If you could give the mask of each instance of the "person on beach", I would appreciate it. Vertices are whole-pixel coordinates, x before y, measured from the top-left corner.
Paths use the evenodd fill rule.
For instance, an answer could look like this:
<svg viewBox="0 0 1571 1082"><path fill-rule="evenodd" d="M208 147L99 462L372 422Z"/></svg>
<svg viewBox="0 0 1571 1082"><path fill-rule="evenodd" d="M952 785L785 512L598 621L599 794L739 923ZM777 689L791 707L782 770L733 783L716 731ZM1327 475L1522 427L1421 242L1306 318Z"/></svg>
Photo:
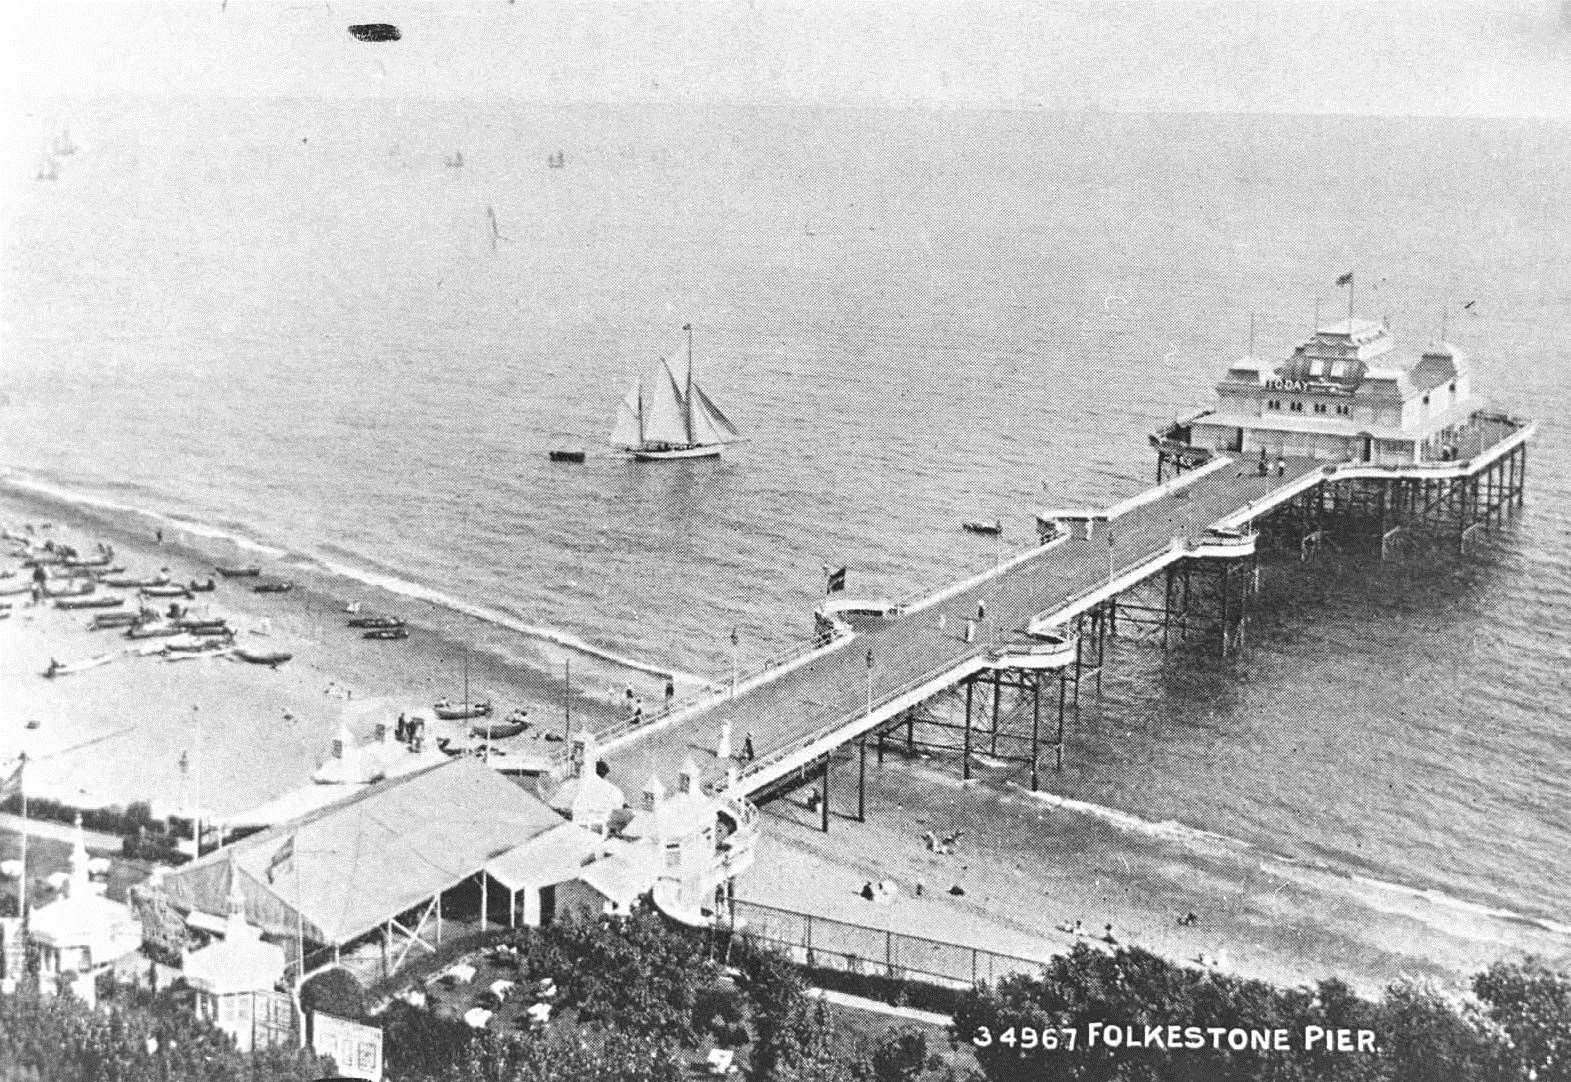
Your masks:
<svg viewBox="0 0 1571 1082"><path fill-rule="evenodd" d="M1269 472L1269 465L1265 448L1263 446L1260 450L1260 454L1258 462L1258 475L1262 477L1268 476Z"/></svg>
<svg viewBox="0 0 1571 1082"><path fill-rule="evenodd" d="M1276 464L1276 473L1279 478L1285 476L1287 465L1285 457L1279 457Z"/></svg>
<svg viewBox="0 0 1571 1082"><path fill-rule="evenodd" d="M634 702L633 711L631 719L631 723L636 726L641 724L643 720L643 706L641 697L635 697Z"/></svg>
<svg viewBox="0 0 1571 1082"><path fill-rule="evenodd" d="M744 736L742 755L743 760L750 762L755 758L755 751L752 734L748 731Z"/></svg>
<svg viewBox="0 0 1571 1082"><path fill-rule="evenodd" d="M155 535L156 543L160 545L163 543L163 532L161 528L155 530Z"/></svg>
<svg viewBox="0 0 1571 1082"><path fill-rule="evenodd" d="M979 601L977 612L977 620L979 623L985 619L986 611L985 601Z"/></svg>
<svg viewBox="0 0 1571 1082"><path fill-rule="evenodd" d="M675 695L675 689L674 678L668 676L666 680L664 692L665 700L665 708L668 713L671 710Z"/></svg>
<svg viewBox="0 0 1571 1082"><path fill-rule="evenodd" d="M964 636L964 642L969 643L974 643L976 626L975 621L967 619Z"/></svg>

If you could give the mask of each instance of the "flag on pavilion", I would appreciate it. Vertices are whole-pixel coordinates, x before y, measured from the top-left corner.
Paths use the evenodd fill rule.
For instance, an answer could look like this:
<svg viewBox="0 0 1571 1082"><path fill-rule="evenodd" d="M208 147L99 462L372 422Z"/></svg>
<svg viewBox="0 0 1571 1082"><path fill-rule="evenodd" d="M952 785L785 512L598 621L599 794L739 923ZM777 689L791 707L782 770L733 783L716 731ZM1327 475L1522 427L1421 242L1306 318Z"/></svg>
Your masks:
<svg viewBox="0 0 1571 1082"><path fill-rule="evenodd" d="M270 884L274 882L281 869L291 867L294 859L295 835L291 834L273 855L267 867L266 876Z"/></svg>

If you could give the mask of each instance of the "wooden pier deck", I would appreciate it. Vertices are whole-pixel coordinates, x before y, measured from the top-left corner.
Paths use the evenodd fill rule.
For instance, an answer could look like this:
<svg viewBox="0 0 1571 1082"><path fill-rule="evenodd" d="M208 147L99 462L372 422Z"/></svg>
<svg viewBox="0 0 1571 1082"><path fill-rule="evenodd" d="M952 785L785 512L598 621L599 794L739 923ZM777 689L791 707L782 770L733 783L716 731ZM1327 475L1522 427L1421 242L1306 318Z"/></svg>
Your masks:
<svg viewBox="0 0 1571 1082"><path fill-rule="evenodd" d="M729 766L737 767L741 793L752 793L983 667L987 656L1009 643L1021 641L1032 620L1070 619L1109 595L1144 580L1181 556L1184 545L1203 545L1207 528L1255 507L1273 506L1321 482L1326 463L1306 458L1288 461L1284 475L1260 476L1253 462L1222 460L1202 473L1185 475L1109 509L1110 523L1097 523L1089 538L1063 537L1007 561L987 573L918 601L898 615L856 621L855 631L780 673L743 684L734 698L724 696L614 738L602 754L613 780L632 798L652 774L672 789L683 762L690 758L703 771L705 784L723 783ZM722 761L714 754L724 722L732 726L732 758ZM966 622L977 617L979 604L987 610L970 644L965 641ZM756 758L748 762L741 757L744 740L750 733Z"/></svg>

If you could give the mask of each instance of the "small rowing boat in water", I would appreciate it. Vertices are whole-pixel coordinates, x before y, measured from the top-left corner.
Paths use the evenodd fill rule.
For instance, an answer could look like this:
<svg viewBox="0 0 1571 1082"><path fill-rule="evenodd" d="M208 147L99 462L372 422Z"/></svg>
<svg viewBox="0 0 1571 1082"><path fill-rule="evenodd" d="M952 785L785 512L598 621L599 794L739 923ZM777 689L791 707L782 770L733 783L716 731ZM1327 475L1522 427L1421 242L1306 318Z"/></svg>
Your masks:
<svg viewBox="0 0 1571 1082"><path fill-rule="evenodd" d="M293 583L286 580L284 581L261 583L253 586L253 592L258 593L286 593L293 589Z"/></svg>
<svg viewBox="0 0 1571 1082"><path fill-rule="evenodd" d="M550 450L549 455L550 462L569 463L583 463L586 459L586 452L579 450Z"/></svg>
<svg viewBox="0 0 1571 1082"><path fill-rule="evenodd" d="M991 535L1000 535L1003 529L1001 520L969 520L961 523L962 529L972 533Z"/></svg>
<svg viewBox="0 0 1571 1082"><path fill-rule="evenodd" d="M407 628L400 626L394 627L381 627L368 630L363 633L363 638L370 640L394 640L405 639L409 637L409 632Z"/></svg>
<svg viewBox="0 0 1571 1082"><path fill-rule="evenodd" d="M438 718L445 720L462 720L481 717L489 717L492 712L492 707L489 701L458 704L444 699L438 701L433 708Z"/></svg>
<svg viewBox="0 0 1571 1082"><path fill-rule="evenodd" d="M54 607L58 609L71 610L97 608L111 608L124 604L124 598L104 595L78 598L67 598L56 600Z"/></svg>
<svg viewBox="0 0 1571 1082"><path fill-rule="evenodd" d="M221 576L226 578L245 577L256 577L260 575L262 569L257 565L235 566L221 566L215 566L214 570Z"/></svg>
<svg viewBox="0 0 1571 1082"><path fill-rule="evenodd" d="M234 656L245 662L253 664L264 664L275 668L293 658L291 653L280 651L255 651L244 648L235 648L233 652Z"/></svg>
<svg viewBox="0 0 1571 1082"><path fill-rule="evenodd" d="M371 616L355 616L347 621L347 626L354 628L377 629L395 629L404 627L404 621L400 618L394 617L369 615Z"/></svg>

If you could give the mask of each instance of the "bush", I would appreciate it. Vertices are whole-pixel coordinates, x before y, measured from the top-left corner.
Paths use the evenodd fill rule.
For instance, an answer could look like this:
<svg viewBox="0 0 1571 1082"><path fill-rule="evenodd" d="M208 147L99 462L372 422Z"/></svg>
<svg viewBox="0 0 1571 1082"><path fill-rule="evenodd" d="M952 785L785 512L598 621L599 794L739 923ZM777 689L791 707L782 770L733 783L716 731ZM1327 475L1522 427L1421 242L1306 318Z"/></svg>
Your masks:
<svg viewBox="0 0 1571 1082"><path fill-rule="evenodd" d="M331 968L309 978L300 990L300 1001L302 1009L308 1019L314 1010L351 1021L360 1021L366 1015L366 1000L365 989L354 975L342 968Z"/></svg>

